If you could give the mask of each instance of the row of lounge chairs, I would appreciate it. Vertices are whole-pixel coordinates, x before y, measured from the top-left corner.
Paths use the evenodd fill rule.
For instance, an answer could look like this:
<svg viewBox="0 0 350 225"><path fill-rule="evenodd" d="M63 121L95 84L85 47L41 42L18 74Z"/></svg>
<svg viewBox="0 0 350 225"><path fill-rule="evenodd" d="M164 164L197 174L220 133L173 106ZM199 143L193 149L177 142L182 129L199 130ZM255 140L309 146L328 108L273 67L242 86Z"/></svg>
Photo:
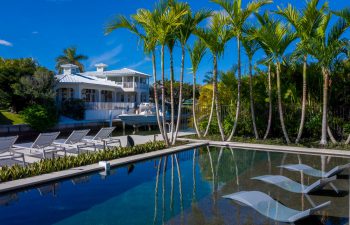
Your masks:
<svg viewBox="0 0 350 225"><path fill-rule="evenodd" d="M233 200L241 204L252 208L261 214L269 218L279 222L294 223L297 221L307 217L324 208L330 205L330 201L321 204L316 206L312 203L313 207L304 211L300 211L289 208L274 199L270 196L260 191L243 191L223 196L222 197ZM313 184L306 186L296 182L284 176L276 175L267 175L250 178L252 179L262 181L276 186L290 192L306 194L306 195L319 190L328 184L332 184L331 182L336 180L336 176L346 169L350 168L350 162L349 164L338 166L327 172L323 172L304 164L292 164L280 166L281 167L291 171L303 172L308 175L321 178Z"/></svg>
<svg viewBox="0 0 350 225"><path fill-rule="evenodd" d="M71 133L67 139L63 140L58 140L57 138L61 132L42 133L38 136L34 142L29 146L23 146L14 144L18 140L18 136L0 137L0 159L22 159L24 166L25 164L25 159L24 155L23 150L28 150L32 153L41 153L43 158L47 158L47 154L51 153L53 158L59 152L63 152L65 156L67 154L67 150L74 151L78 154L83 150L86 151L95 151L98 149L105 149L109 146L118 144L117 145L121 146L121 142L120 139L111 137L112 132L114 131L115 127L101 128L96 135L92 137L88 137L87 135L90 131L89 129L85 130L75 130Z"/></svg>

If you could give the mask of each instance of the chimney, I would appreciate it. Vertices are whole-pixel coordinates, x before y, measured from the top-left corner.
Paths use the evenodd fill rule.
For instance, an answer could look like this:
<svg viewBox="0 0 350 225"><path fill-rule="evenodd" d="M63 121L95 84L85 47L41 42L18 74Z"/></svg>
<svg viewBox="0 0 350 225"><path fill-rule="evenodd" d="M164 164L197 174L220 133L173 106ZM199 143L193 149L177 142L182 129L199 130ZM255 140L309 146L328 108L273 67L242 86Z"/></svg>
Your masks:
<svg viewBox="0 0 350 225"><path fill-rule="evenodd" d="M108 65L101 63L97 64L95 64L95 66L97 70L97 72L104 72Z"/></svg>
<svg viewBox="0 0 350 225"><path fill-rule="evenodd" d="M65 64L60 66L62 67L60 68L63 68L63 74L66 75L73 75L77 73L79 73L79 67L75 65L71 64Z"/></svg>

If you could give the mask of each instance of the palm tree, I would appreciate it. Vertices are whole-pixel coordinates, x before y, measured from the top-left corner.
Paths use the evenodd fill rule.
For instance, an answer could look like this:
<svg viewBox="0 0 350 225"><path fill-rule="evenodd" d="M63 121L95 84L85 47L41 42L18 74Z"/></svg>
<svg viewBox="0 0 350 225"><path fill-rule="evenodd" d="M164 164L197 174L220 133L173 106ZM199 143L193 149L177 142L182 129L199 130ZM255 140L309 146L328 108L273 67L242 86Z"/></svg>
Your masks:
<svg viewBox="0 0 350 225"><path fill-rule="evenodd" d="M318 63L321 68L323 77L323 98L322 121L322 133L320 143L322 145L327 145L327 136L328 120L327 116L328 106L328 94L329 78L332 72L332 68L337 60L339 55L345 52L346 41L341 39L341 37L349 26L343 18L338 19L336 23L330 28L330 22L332 15L331 13L326 13L322 18L321 24L317 31L317 35L309 39L307 43L307 52L316 59L318 60Z"/></svg>
<svg viewBox="0 0 350 225"><path fill-rule="evenodd" d="M305 49L307 41L316 34L317 30L320 25L321 20L323 16L324 10L327 9L327 3L325 3L320 9L316 8L318 7L319 0L310 0L302 11L299 10L290 4L288 4L288 7L284 9L279 8L277 13L285 18L294 28L300 41L297 46L296 55L302 55L303 61L303 79L302 98L301 117L300 124L297 137L295 141L297 144L300 141L302 134L305 122L306 109L307 93L307 63L308 55Z"/></svg>
<svg viewBox="0 0 350 225"><path fill-rule="evenodd" d="M231 140L236 130L239 116L240 112L241 88L241 41L243 33L243 27L249 16L258 11L258 9L267 4L273 3L271 0L260 0L249 3L243 10L242 5L242 0L212 0L221 6L225 11L234 36L235 36L237 40L238 68L238 76L237 99L237 105L235 118L234 125L228 140L229 141Z"/></svg>
<svg viewBox="0 0 350 225"><path fill-rule="evenodd" d="M192 68L191 68L193 76L193 105L192 103L193 120L194 126L198 137L200 138L201 134L198 128L197 122L196 111L196 75L198 68L199 65L206 52L206 46L202 40L198 39L194 42L192 49L188 48L189 53L192 65Z"/></svg>
<svg viewBox="0 0 350 225"><path fill-rule="evenodd" d="M243 39L242 44L246 51L249 61L249 83L250 101L250 105L252 121L253 129L255 136L256 139L259 139L259 135L257 130L256 123L255 115L254 104L253 88L252 79L252 60L255 53L259 50L260 46L257 40L251 40Z"/></svg>
<svg viewBox="0 0 350 225"><path fill-rule="evenodd" d="M61 65L68 64L73 64L79 67L79 69L82 73L84 70L84 65L80 62L87 59L88 59L88 57L84 55L80 54L77 54L77 48L75 47L69 47L63 50L63 55L58 56L56 59L56 70L60 73L62 73L62 70Z"/></svg>
<svg viewBox="0 0 350 225"><path fill-rule="evenodd" d="M177 30L177 37L180 43L181 47L181 71L180 76L179 97L178 112L176 128L175 134L175 138L173 140L173 144L175 143L178 132L180 127L182 107L182 99L183 85L185 61L185 47L190 37L197 27L197 25L205 19L211 16L211 11L203 10L197 12L193 14L188 4L176 2L173 2L175 10L180 12L185 9L188 13L181 18L182 23Z"/></svg>
<svg viewBox="0 0 350 225"><path fill-rule="evenodd" d="M218 72L217 63L218 58L222 56L225 48L226 43L231 39L232 35L227 25L227 20L224 15L219 13L215 13L212 17L210 23L207 28L203 29L204 28L198 28L195 33L205 44L210 51L212 55L213 59L213 99L215 103L216 114L219 128L222 140L225 141L225 136L221 120L221 115L220 108L218 100L217 76ZM212 104L212 111L214 108L214 104ZM210 126L211 121L207 122Z"/></svg>
<svg viewBox="0 0 350 225"><path fill-rule="evenodd" d="M280 122L283 133L286 140L287 144L290 144L290 140L285 126L283 112L282 104L281 87L280 77L281 67L281 63L283 59L284 54L287 48L296 38L296 34L290 30L288 26L284 24L277 20L269 19L269 22L260 27L255 33L255 37L259 42L262 47L269 57L268 61L275 62L276 66L276 77L277 87L278 107ZM264 16L265 19L258 19L261 20L265 20L269 16Z"/></svg>
<svg viewBox="0 0 350 225"><path fill-rule="evenodd" d="M134 18L133 21L129 21L125 16L119 15L113 20L109 23L105 29L106 34L109 34L114 31L118 29L123 28L128 30L137 36L143 43L143 47L145 54L152 54L152 61L153 75L154 83L153 83L156 112L157 121L160 132L164 140L166 140L162 122L161 121L159 111L157 84L156 57L155 50L157 43L156 33L154 31L154 16L156 16L148 11L140 10L138 13L132 16ZM141 33L140 29L143 31Z"/></svg>

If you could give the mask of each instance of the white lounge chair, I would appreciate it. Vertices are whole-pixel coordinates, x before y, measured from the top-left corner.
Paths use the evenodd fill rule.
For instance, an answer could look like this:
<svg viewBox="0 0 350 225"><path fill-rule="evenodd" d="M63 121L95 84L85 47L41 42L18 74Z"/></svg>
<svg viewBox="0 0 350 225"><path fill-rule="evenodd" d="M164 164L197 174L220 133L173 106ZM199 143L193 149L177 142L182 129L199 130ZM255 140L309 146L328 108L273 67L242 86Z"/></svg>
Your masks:
<svg viewBox="0 0 350 225"><path fill-rule="evenodd" d="M95 151L96 151L96 147L95 143L89 143L84 140L83 140L86 136L89 133L90 129L85 129L87 130L74 130L67 139L62 142L59 142L58 140L53 143L62 146L60 147L64 147L67 149L72 148L77 149L78 155L80 152L80 150L85 149L89 150L91 148Z"/></svg>
<svg viewBox="0 0 350 225"><path fill-rule="evenodd" d="M291 171L303 172L305 174L316 177L327 178L337 175L344 171L346 169L350 168L350 163L347 164L338 166L337 166L330 170L331 171L326 172L320 171L322 170L315 169L307 165L303 164L294 164L282 165L278 167L284 168Z"/></svg>
<svg viewBox="0 0 350 225"><path fill-rule="evenodd" d="M265 176L261 176L250 178L253 179L258 180L275 185L281 188L291 192L308 194L310 193L321 189L328 184L336 180L335 176L328 178L320 179L312 184L308 186L307 185L303 185L292 180L284 176L278 175L263 175Z"/></svg>
<svg viewBox="0 0 350 225"><path fill-rule="evenodd" d="M93 138L89 139L85 139L83 140L89 143L94 143L97 145L101 144L103 145L103 149L106 149L109 145L117 143L120 147L121 146L121 142L119 138L115 138L111 137L112 132L114 131L115 127L110 127L106 128L101 128L100 130Z"/></svg>
<svg viewBox="0 0 350 225"><path fill-rule="evenodd" d="M23 153L15 152L16 148L14 148L14 144L18 138L18 136L12 136L8 137L0 137L0 159L12 159L21 158L23 162L23 165L25 165L25 158Z"/></svg>
<svg viewBox="0 0 350 225"><path fill-rule="evenodd" d="M305 218L326 207L330 205L330 201L326 202L315 207L304 211L300 211L289 208L275 200L268 195L262 192L256 191L244 191L222 196L225 198L233 200L245 206L249 206L261 214L271 219L279 222L294 223L299 220Z"/></svg>
<svg viewBox="0 0 350 225"><path fill-rule="evenodd" d="M44 159L45 157L46 159L46 153L52 153L52 157L54 157L54 154L58 152L64 152L64 155L66 155L66 148L58 145L54 144L54 142L58 136L59 136L60 132L54 132L50 133L41 133L34 142L29 148L25 147L17 146L15 147L29 149L31 154L34 151L40 151L42 154Z"/></svg>

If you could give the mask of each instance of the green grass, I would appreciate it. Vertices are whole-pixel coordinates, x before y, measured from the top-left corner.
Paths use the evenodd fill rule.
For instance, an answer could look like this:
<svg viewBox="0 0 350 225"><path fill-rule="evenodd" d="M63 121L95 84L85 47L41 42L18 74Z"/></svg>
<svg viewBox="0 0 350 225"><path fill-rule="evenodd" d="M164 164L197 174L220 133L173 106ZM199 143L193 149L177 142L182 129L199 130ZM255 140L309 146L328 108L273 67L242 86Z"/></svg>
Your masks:
<svg viewBox="0 0 350 225"><path fill-rule="evenodd" d="M24 124L24 122L20 115L18 114L12 113L5 110L0 110L0 125L9 125Z"/></svg>
<svg viewBox="0 0 350 225"><path fill-rule="evenodd" d="M292 143L287 146L289 146L303 147L308 148L312 148L331 149L346 150L350 150L350 145L346 145L343 143L338 142L337 144L332 144L329 140L329 142L326 146L322 146L319 144L319 140L313 139L302 139L299 144ZM276 145L286 146L288 145L286 143L283 138L279 138L262 140L263 139L256 140L255 138L251 137L244 137L236 136L234 137L233 137L232 141L236 142L247 143L257 144ZM201 140L202 139L217 141L221 141L221 136L219 135L210 135L204 138L202 136ZM200 139L195 135L189 135L191 136L186 136L186 138Z"/></svg>

